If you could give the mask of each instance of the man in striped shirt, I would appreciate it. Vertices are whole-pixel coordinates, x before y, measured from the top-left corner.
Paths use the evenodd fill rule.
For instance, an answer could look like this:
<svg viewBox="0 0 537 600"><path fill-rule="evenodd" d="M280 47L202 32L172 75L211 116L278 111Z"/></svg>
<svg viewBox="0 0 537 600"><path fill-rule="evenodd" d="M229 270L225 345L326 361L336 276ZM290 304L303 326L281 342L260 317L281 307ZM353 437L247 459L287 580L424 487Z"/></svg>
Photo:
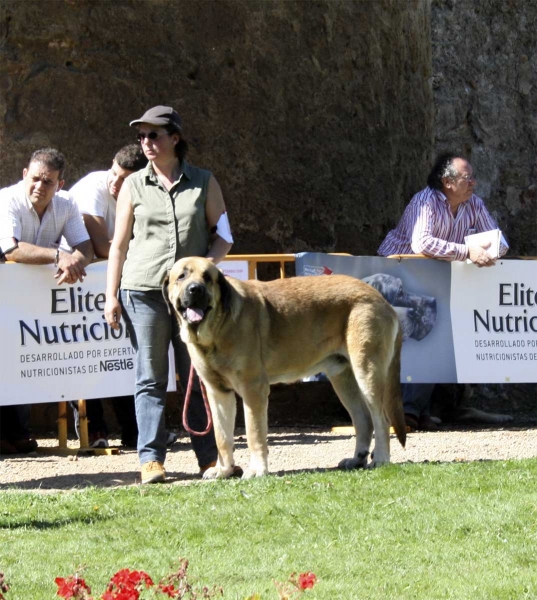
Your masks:
<svg viewBox="0 0 537 600"><path fill-rule="evenodd" d="M431 258L450 261L469 259L479 267L491 267L497 260L487 252L490 242L483 245L467 245L464 238L469 235L497 229L497 225L488 212L482 199L475 195L476 176L469 162L456 154L447 153L438 157L427 179L428 186L412 198L396 228L389 232L379 248L378 255L385 256L403 254L422 254ZM411 429L433 430L439 428L429 413L434 384L402 384L403 401L406 423ZM507 252L508 246L502 235L499 255L503 256Z"/></svg>
<svg viewBox="0 0 537 600"><path fill-rule="evenodd" d="M497 229L497 226L487 210L481 198L474 194L476 178L470 163L456 154L442 154L437 160L427 180L428 187L418 193L412 198L396 228L390 231L378 250L379 255L386 256L397 254L423 254L429 257L448 261L469 259L480 267L494 265L496 260L486 250L490 244L483 246L466 246L464 238L469 235ZM500 256L504 255L509 247L503 238L500 247Z"/></svg>

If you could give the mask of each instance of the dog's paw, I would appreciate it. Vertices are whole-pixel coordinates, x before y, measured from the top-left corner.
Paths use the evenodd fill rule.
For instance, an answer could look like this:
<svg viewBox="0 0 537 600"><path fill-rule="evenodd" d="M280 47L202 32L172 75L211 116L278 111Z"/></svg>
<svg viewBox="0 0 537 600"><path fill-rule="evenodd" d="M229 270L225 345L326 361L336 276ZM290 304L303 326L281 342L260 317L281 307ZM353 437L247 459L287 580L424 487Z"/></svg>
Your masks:
<svg viewBox="0 0 537 600"><path fill-rule="evenodd" d="M381 466L390 463L390 461L389 457L386 459L381 460L379 459L374 459L365 467L368 469L373 469Z"/></svg>
<svg viewBox="0 0 537 600"><path fill-rule="evenodd" d="M348 458L341 460L338 465L338 468L344 470L350 470L360 468L367 468L367 460L369 452L359 453L358 457Z"/></svg>
<svg viewBox="0 0 537 600"><path fill-rule="evenodd" d="M268 474L268 469L264 468L260 468L254 469L250 467L244 471L243 476L242 474L242 479L250 479L264 476Z"/></svg>
<svg viewBox="0 0 537 600"><path fill-rule="evenodd" d="M206 480L223 479L231 477L233 474L234 468L232 467L226 468L217 466L206 469L203 474L203 479Z"/></svg>

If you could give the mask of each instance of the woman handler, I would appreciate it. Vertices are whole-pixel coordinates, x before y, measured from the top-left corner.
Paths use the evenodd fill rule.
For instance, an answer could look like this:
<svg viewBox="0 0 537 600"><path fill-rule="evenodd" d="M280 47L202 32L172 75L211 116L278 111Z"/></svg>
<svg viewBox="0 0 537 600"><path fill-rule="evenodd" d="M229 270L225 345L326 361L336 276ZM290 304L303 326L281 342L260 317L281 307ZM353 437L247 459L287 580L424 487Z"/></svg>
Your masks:
<svg viewBox="0 0 537 600"><path fill-rule="evenodd" d="M139 432L137 449L141 466L141 480L143 484L165 481L166 434L164 416L168 378L168 348L171 340L174 346L178 373L184 389L188 380L190 361L186 347L180 340L175 318L170 315L161 291L163 278L177 260L186 256L204 256L218 263L229 251L233 242L220 187L211 172L190 165L184 158L188 147L182 136L182 120L172 107L155 106L129 125L138 129L138 139L149 162L146 168L129 176L122 187L117 202L115 233L109 255L105 311L106 321L116 329L123 314L136 353L135 368L135 405ZM201 472L213 465L218 455L212 429L207 436L191 438ZM188 418L193 430L204 430L207 424L200 387L193 389Z"/></svg>

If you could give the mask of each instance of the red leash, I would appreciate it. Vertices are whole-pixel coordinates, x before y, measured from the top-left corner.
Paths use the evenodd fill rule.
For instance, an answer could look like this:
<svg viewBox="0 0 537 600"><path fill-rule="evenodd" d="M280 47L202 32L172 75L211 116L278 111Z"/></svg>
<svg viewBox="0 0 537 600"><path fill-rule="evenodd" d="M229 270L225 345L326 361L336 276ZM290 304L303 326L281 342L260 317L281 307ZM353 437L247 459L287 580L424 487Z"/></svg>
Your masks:
<svg viewBox="0 0 537 600"><path fill-rule="evenodd" d="M185 430L190 434L196 436L204 436L210 432L212 425L212 417L210 407L208 401L205 387L201 379L199 378L202 395L207 416L207 428L202 432L198 432L191 429L188 424L187 412L190 402L191 392L195 374L196 374L193 365L191 364L189 379L184 401L183 414L183 425Z"/></svg>

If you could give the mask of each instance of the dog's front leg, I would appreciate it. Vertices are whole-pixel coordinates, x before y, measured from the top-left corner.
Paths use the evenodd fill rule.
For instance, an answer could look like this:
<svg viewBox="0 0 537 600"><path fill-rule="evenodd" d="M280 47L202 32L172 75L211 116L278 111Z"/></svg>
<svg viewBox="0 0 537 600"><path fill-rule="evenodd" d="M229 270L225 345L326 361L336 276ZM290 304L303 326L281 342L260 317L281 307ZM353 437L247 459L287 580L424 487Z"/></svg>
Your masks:
<svg viewBox="0 0 537 600"><path fill-rule="evenodd" d="M203 479L217 479L230 477L234 472L234 460L233 456L234 448L234 432L236 412L236 400L234 392L222 392L211 389L208 385L207 393L212 415L215 436L218 452L218 458L216 466L206 470L203 475Z"/></svg>
<svg viewBox="0 0 537 600"><path fill-rule="evenodd" d="M268 383L248 387L241 395L243 399L247 441L250 454L250 465L243 475L243 479L247 479L262 476L268 474L268 447L267 443L268 429L268 397L270 388Z"/></svg>

